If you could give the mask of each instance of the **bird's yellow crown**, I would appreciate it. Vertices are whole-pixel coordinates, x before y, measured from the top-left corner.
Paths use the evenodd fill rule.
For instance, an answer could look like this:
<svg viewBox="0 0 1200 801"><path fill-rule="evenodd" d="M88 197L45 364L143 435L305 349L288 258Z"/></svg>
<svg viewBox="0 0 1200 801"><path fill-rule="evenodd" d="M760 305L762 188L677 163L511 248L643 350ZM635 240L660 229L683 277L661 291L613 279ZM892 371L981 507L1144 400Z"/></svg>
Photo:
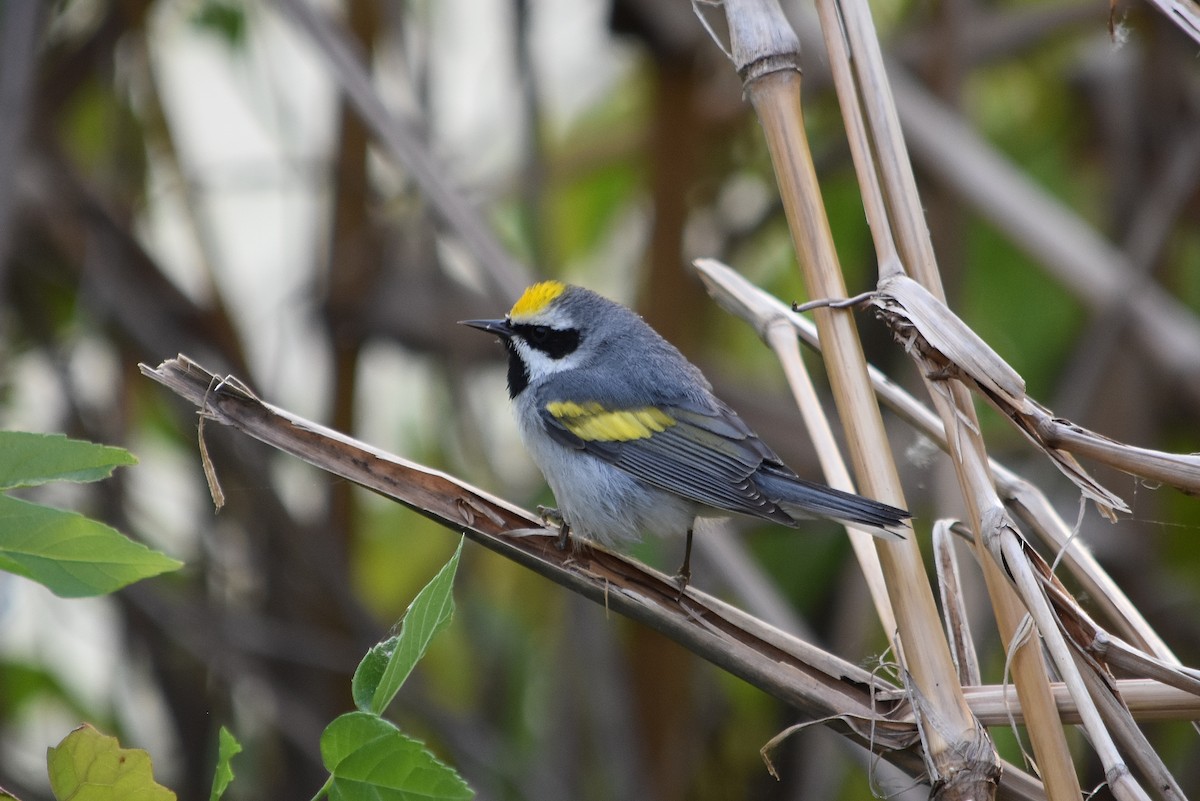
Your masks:
<svg viewBox="0 0 1200 801"><path fill-rule="evenodd" d="M509 313L510 319L529 317L540 313L556 299L566 291L567 287L564 283L554 280L550 280L534 284L527 288L513 306Z"/></svg>

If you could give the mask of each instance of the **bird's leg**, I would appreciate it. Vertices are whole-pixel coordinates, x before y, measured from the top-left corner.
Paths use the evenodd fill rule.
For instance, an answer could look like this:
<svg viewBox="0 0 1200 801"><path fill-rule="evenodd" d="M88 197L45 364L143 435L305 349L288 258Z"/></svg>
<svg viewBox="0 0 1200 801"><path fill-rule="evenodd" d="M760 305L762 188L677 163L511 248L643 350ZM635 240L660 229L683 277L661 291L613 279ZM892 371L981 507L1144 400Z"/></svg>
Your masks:
<svg viewBox="0 0 1200 801"><path fill-rule="evenodd" d="M689 584L691 575L690 561L693 541L693 528L689 527L686 534L686 539L684 559L675 579L679 585L681 597Z"/></svg>
<svg viewBox="0 0 1200 801"><path fill-rule="evenodd" d="M562 513L556 508L539 505L537 508L539 515L548 528L553 527L558 529L559 533L558 539L556 544L559 550L564 550L569 542L570 531L570 527Z"/></svg>

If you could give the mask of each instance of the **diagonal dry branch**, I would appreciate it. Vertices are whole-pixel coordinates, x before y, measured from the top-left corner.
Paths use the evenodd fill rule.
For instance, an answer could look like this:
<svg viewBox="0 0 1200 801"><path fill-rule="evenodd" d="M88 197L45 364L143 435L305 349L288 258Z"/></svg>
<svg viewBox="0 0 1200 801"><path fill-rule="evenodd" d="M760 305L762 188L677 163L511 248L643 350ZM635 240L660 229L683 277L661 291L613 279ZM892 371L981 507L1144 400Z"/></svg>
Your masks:
<svg viewBox="0 0 1200 801"><path fill-rule="evenodd" d="M261 402L236 379L221 380L181 355L153 369L142 365L143 372L199 406L206 417L222 422L331 472L395 499L567 587L666 634L722 668L738 675L815 719L826 719L835 729L861 744L872 743L890 759L911 772L920 768L911 748L917 737L906 696L865 671L772 628L714 598L692 590L681 598L668 578L609 551L581 542L568 554L552 546L552 536L536 536L538 521L532 515L448 476L389 455ZM1194 675L1159 663L1153 680L1106 682L1102 685L1126 711L1121 690L1128 692L1140 717L1195 717L1200 706L1200 682ZM1043 580L1061 614L1067 614L1078 650L1104 660L1119 654L1121 669L1145 677L1152 671L1135 669L1156 663L1095 626L1041 563ZM991 724L1005 725L1011 715L1021 716L1002 688L976 688L972 697ZM1037 785L1017 769L1007 766L1002 792L1013 797L1038 797ZM1055 703L1072 718L1078 711L1059 686ZM998 693L1003 700L1005 711L1000 717L994 705Z"/></svg>
<svg viewBox="0 0 1200 801"><path fill-rule="evenodd" d="M770 626L740 610L690 587L682 597L671 578L601 547L577 540L568 551L554 547L556 532L546 531L535 516L450 476L384 452L259 400L237 378L220 378L181 354L155 367L139 365L141 372L197 406L203 415L348 480L393 499L614 612L642 622L796 709L807 718L821 721L858 744L869 747L919 780L925 776L908 694L873 674ZM1000 795L1013 799L1045 798L1040 782L1015 766L1005 764ZM1004 688L979 688L980 704L992 710ZM1169 696L1176 710L1188 708L1177 693ZM1154 689L1139 687L1137 698L1152 694ZM1008 724L1008 712L997 723Z"/></svg>
<svg viewBox="0 0 1200 801"><path fill-rule="evenodd" d="M572 547L561 551L554 545L558 532L545 530L538 517L447 475L391 455L261 401L236 378L219 378L182 354L153 368L141 364L142 372L198 406L204 417L230 426L313 465L393 499L548 578L613 610L645 623L814 718L842 717L842 730L864 744L872 727L876 746L896 752L911 748L916 733L908 726L895 727L887 720L891 707L873 703L872 691L895 689L863 669L832 656L690 587L682 597L674 580L588 541L574 540Z"/></svg>

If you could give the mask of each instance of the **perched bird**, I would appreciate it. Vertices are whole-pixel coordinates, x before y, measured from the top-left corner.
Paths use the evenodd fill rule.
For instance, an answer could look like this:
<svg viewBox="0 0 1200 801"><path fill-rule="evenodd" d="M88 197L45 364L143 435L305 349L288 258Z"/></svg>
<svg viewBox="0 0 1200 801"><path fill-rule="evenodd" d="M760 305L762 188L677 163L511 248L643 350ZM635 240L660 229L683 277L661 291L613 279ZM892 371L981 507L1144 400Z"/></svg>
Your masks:
<svg viewBox="0 0 1200 801"><path fill-rule="evenodd" d="M560 508L547 515L561 524L561 544L571 531L609 545L637 539L644 533L686 534L685 557L677 579L684 588L689 580L693 528L696 518L738 513L796 527L799 519L820 517L842 522L884 538L902 538L908 511L799 478L714 392L702 372L631 310L592 291L554 280L530 285L503 319L461 321L467 325L498 336L508 353L508 390L522 441L546 479Z"/></svg>

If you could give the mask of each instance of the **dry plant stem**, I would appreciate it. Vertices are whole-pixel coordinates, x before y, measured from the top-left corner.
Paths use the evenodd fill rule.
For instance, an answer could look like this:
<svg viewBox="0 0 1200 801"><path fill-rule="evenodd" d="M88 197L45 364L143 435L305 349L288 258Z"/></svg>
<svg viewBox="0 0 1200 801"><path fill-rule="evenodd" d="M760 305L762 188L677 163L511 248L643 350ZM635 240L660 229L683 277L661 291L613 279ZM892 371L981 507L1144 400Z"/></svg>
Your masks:
<svg viewBox="0 0 1200 801"><path fill-rule="evenodd" d="M1019 533L1004 513L988 471L986 454L967 387L954 380L940 384L926 380L945 427L950 451L981 551L985 545L995 561L984 560L984 573L1003 634L1011 641L1016 624L1002 565L1032 616L1057 668L1076 697L1085 728L1106 769L1106 774L1117 798L1142 798L1145 792L1134 782L1093 705L1047 602L1018 543ZM879 90L865 92L864 109L881 176L892 229L897 232L900 257L916 279L938 298L944 298L919 200L869 12L864 0L842 0L839 6L861 86ZM1056 713L1031 723L1029 731L1052 798L1078 798L1077 780ZM1044 673L1035 672L1032 662L1041 658L1036 649L1021 648L1014 671L1019 692L1046 698L1050 694ZM1049 712L1047 705L1030 706L1031 698L1023 698L1027 712ZM929 367L917 353L918 365Z"/></svg>
<svg viewBox="0 0 1200 801"><path fill-rule="evenodd" d="M555 545L557 533L544 530L536 516L440 473L383 452L261 401L235 379L220 379L182 355L153 368L141 364L142 372L198 406L207 418L232 427L311 464L391 498L562 585L612 610L651 626L724 669L775 696L811 718L829 718L834 729L865 745L870 741L890 759L916 777L922 775L922 765L910 749L917 735L909 724L894 725L885 717L897 704L875 702L874 693L896 689L862 669L773 628L735 608L691 588L682 597L674 580L587 541L574 541L571 549L559 550Z"/></svg>
<svg viewBox="0 0 1200 801"><path fill-rule="evenodd" d="M1026 527L1057 552L1061 552L1066 568L1080 583L1083 590L1120 634L1140 649L1165 662L1177 665L1182 664L1172 650L1151 626L1134 604L1099 565L1095 558L1051 505L1043 494L1026 481L1003 469L997 469L996 473L999 487L1008 506Z"/></svg>
<svg viewBox="0 0 1200 801"><path fill-rule="evenodd" d="M1043 654L1034 637L1013 651L1010 670L1021 705L1025 711L1028 735L1051 801L1075 801L1081 794L1078 778L1052 695ZM948 450L963 493L976 537L975 548L981 553L982 510L991 507L1000 508L1000 501L994 492L985 457L972 447L977 444L961 421L954 400L948 398L935 387L932 397L944 421L951 420ZM983 555L979 561L1002 642L1008 650L1019 633L1026 611L997 562ZM955 382L953 388L965 392L965 388ZM967 409L973 412L967 399Z"/></svg>
<svg viewBox="0 0 1200 801"><path fill-rule="evenodd" d="M900 258L908 272L940 300L945 298L911 167L870 12L864 0L837 0L837 16L827 10L822 23L827 42L844 35L854 59L830 65L834 71L854 69L859 94L840 97L844 116L865 116L854 128L867 131L872 145L864 155L875 162L860 171L875 176L864 181L864 194L882 192L883 200L867 202L888 209L887 226L871 223L875 239L895 237ZM1022 706L1027 710L1029 734L1051 799L1079 799L1080 789L1071 756L1053 703L1040 648L1020 647L1014 655L1012 668ZM983 511L999 504L969 392L957 380L940 384L925 380L945 428L948 447L976 535L976 548L983 551ZM997 621L1006 646L1016 634L1024 614L998 562L983 559L983 572Z"/></svg>
<svg viewBox="0 0 1200 801"><path fill-rule="evenodd" d="M932 538L940 598L945 621L945 627L961 684L965 687L981 684L981 677L963 594L957 558L954 549L954 540L949 521L939 520L933 525Z"/></svg>
<svg viewBox="0 0 1200 801"><path fill-rule="evenodd" d="M541 529L538 517L448 476L373 448L259 400L234 378L220 379L182 355L153 368L139 364L141 372L196 405L205 416L402 504L567 588L656 629L706 659L790 705L814 721L822 721L858 744L871 747L915 778L924 777L924 763L912 747L918 739L906 693L858 667L799 640L691 587L681 599L674 580L588 542L575 542L575 548L560 552L553 543L557 533ZM1045 797L1042 783L1016 766L1006 765L1002 796L1013 801L1034 801Z"/></svg>
<svg viewBox="0 0 1200 801"><path fill-rule="evenodd" d="M1016 532L1003 509L998 506L988 512L983 522L985 543L997 562L1008 566L1010 576L1026 604L1044 644L1061 676L1075 699L1083 727L1105 768L1105 777L1115 797L1123 801L1149 798L1132 777L1088 692L1079 668L1075 664L1070 647L1061 635L1061 631L1018 540Z"/></svg>
<svg viewBox="0 0 1200 801"><path fill-rule="evenodd" d="M1031 527L1056 550L1064 550L1064 562L1121 630L1133 632L1132 642L1147 644L1149 652L1168 663L1179 664L1178 660L1120 589L1056 512L1039 489L990 458L988 464L1006 504L1012 505L1022 520L1037 520ZM805 343L820 353L821 347L816 326L808 319L792 312L786 304L752 284L731 268L713 259L698 259L695 265L710 294L727 311L746 320L764 337L767 325L778 319L786 319ZM918 432L944 450L949 448L943 424L937 415L877 369L868 365L868 375L881 401Z"/></svg>
<svg viewBox="0 0 1200 801"><path fill-rule="evenodd" d="M1123 679L1115 681L1115 687L1128 708L1138 721L1167 720L1200 720L1200 696L1150 679ZM1018 723L1023 722L1024 710L1014 701L1012 688L1004 685L966 686L964 692L972 709L980 720L987 725L1008 726L1011 713ZM1064 722L1077 725L1081 719L1071 694L1065 684L1057 682L1051 684L1054 701Z"/></svg>
<svg viewBox="0 0 1200 801"><path fill-rule="evenodd" d="M880 544L880 557L896 616L908 672L931 713L923 729L931 775L937 787L968 794L992 794L999 769L989 737L973 718L962 696L946 641L938 625L937 608L927 582L916 537L901 543ZM800 103L800 74L787 66L750 78L744 86L763 128L808 292L815 297L841 298L846 294L806 137ZM880 414L867 377L866 366L851 313L825 309L815 313L837 409L849 431L850 455L860 487L868 495L903 507L903 495ZM739 53L737 31L739 7L726 3L735 55ZM739 63L739 72L746 76L745 64Z"/></svg>
<svg viewBox="0 0 1200 801"><path fill-rule="evenodd" d="M870 739L881 747L904 748L916 736L912 728L895 722L902 696L866 672L787 635L716 599L691 591L681 600L671 580L585 542L572 553L559 552L552 544L553 536L528 536L534 516L443 475L390 456L261 402L232 379L220 381L182 356L153 369L142 366L144 372L204 409L207 417L232 426L307 461L402 502L485 545L612 609L648 623L718 664L815 717L841 715L836 728L861 743L864 728L875 727ZM1195 709L1196 699L1148 682L1122 682L1137 709L1144 709L1150 698L1184 714ZM1006 798L1038 797L1041 786L1017 768L1008 767L1003 790ZM975 689L985 707L1003 691L994 687ZM905 754L886 755L911 771L921 768ZM747 647L758 656L748 658ZM764 683L755 679L771 675Z"/></svg>
<svg viewBox="0 0 1200 801"><path fill-rule="evenodd" d="M835 0L818 0L816 5L829 54L832 76L839 96L865 208L876 248L881 280L902 270L876 168L876 155L886 162L893 185L911 183L911 167L892 150L878 155L871 146L860 103L876 102L875 117L888 115L892 103L886 79L873 81L860 74L856 82ZM1017 651L1011 666L1023 708L1031 711L1028 726L1035 753L1044 773L1050 799L1078 799L1080 789L1061 724L1052 701L1041 650L1024 648ZM978 669L964 614L957 620L951 612L959 607L952 597L956 592L940 581L949 637L961 678L971 678L978 684ZM1025 611L994 564L984 564L983 571L1004 643L1009 643ZM900 232L909 242L919 247L929 240L923 229L913 232L910 227L924 224L913 215L899 214L899 219L908 224L909 230ZM957 583L958 574L949 538L943 538L944 547L934 549L939 558L951 560L941 574ZM933 264L932 251L922 248L917 256Z"/></svg>
<svg viewBox="0 0 1200 801"><path fill-rule="evenodd" d="M1073 656L1098 710L1106 725L1150 786L1154 788L1159 796L1167 801L1186 801L1186 796L1133 718L1128 707L1110 680L1106 680L1086 656L1076 651Z"/></svg>
<svg viewBox="0 0 1200 801"><path fill-rule="evenodd" d="M802 413L807 431L821 464L823 474L830 486L854 493L855 487L840 453L840 449L819 401L815 390L800 353L798 340L790 324L781 319L766 327L766 342L776 354L785 372L795 400ZM848 527L847 532L861 568L884 632L891 639L897 627L878 554L871 535Z"/></svg>

